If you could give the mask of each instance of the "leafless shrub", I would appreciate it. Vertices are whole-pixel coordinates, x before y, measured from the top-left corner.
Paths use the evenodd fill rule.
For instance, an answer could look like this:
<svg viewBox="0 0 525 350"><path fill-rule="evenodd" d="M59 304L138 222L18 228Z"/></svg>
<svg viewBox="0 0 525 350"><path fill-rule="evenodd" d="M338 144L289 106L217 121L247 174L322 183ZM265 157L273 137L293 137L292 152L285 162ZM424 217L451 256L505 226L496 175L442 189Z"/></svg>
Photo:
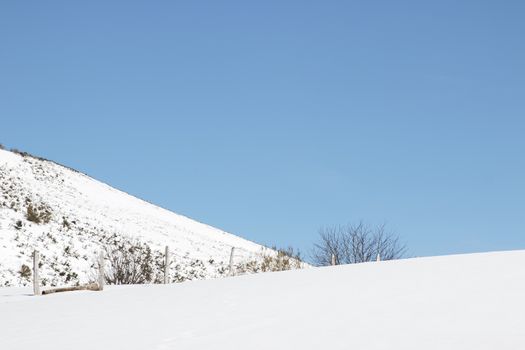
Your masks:
<svg viewBox="0 0 525 350"><path fill-rule="evenodd" d="M263 260L261 266L262 272L277 271L284 271L294 269L298 269L302 267L302 263L301 258L299 253L294 253L294 249L290 247L287 249L273 249L277 251L277 254L267 255L263 255Z"/></svg>
<svg viewBox="0 0 525 350"><path fill-rule="evenodd" d="M63 228L66 228L67 230L71 229L71 223L64 217L61 218L63 219L62 224Z"/></svg>
<svg viewBox="0 0 525 350"><path fill-rule="evenodd" d="M18 273L20 277L21 278L26 280L29 281L32 275L32 272L29 266L23 264L18 272Z"/></svg>
<svg viewBox="0 0 525 350"><path fill-rule="evenodd" d="M267 252L263 253L251 260L240 263L235 266L235 270L236 274L282 271L303 268L303 263L300 255L298 252L294 252L294 248L280 249L274 247L272 252Z"/></svg>
<svg viewBox="0 0 525 350"><path fill-rule="evenodd" d="M15 148L11 148L10 151L11 152L19 155L23 157L28 157L39 160L44 161L49 161L48 159L38 156L36 156L28 152L19 150L20 149ZM76 172L79 172L75 170L68 167L65 167ZM62 165L58 163L54 162L53 163L60 165Z"/></svg>
<svg viewBox="0 0 525 350"><path fill-rule="evenodd" d="M406 251L406 246L400 242L398 237L387 231L384 224L376 227L371 227L361 222L356 225L338 226L323 228L319 230L319 241L315 243L311 253L312 260L316 265L321 266L331 265L333 256L335 259L335 264L351 264L372 261L379 255L382 260L390 260L402 258Z"/></svg>
<svg viewBox="0 0 525 350"><path fill-rule="evenodd" d="M22 157L26 157L29 156L29 153L22 151L18 150L20 149L15 148L11 148L10 151L16 154L18 154L22 156Z"/></svg>
<svg viewBox="0 0 525 350"><path fill-rule="evenodd" d="M155 274L154 273L155 263L151 248L145 243L136 240L128 241L123 239L119 244L105 247L105 255L107 263L105 279L108 284L139 284L150 283L154 281Z"/></svg>
<svg viewBox="0 0 525 350"><path fill-rule="evenodd" d="M52 215L51 209L46 205L42 203L38 204L39 205L34 205L30 203L27 207L26 215L26 219L37 224L45 223L49 223L51 219Z"/></svg>

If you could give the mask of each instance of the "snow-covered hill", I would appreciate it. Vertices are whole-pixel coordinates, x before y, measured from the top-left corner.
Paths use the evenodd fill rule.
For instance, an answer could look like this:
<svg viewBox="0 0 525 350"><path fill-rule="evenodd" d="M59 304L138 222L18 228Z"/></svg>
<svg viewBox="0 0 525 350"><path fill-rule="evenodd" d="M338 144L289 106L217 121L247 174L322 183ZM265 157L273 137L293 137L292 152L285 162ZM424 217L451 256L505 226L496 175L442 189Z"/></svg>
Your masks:
<svg viewBox="0 0 525 350"><path fill-rule="evenodd" d="M220 276L225 272L229 258L231 247L236 247L235 261L239 263L253 259L264 250L262 246L148 203L93 179L83 174L50 161L0 150L0 286L27 285L31 280L21 269L23 265L31 266L31 253L37 248L42 254L42 281L45 285L70 284L87 282L91 278L94 257L101 249L101 245L121 245L132 237L152 246L154 256L161 258L164 246L168 245L173 254L174 262L171 268L172 279L177 281ZM28 207L42 219L41 224L28 220Z"/></svg>
<svg viewBox="0 0 525 350"><path fill-rule="evenodd" d="M515 251L414 259L310 269L165 285L113 286L102 292L74 292L35 297L28 295L29 289L0 289L0 336L2 349L85 350L96 348L137 350L174 349L182 350L199 349L235 350L240 349L289 349L443 350L495 350L525 349L525 251Z"/></svg>

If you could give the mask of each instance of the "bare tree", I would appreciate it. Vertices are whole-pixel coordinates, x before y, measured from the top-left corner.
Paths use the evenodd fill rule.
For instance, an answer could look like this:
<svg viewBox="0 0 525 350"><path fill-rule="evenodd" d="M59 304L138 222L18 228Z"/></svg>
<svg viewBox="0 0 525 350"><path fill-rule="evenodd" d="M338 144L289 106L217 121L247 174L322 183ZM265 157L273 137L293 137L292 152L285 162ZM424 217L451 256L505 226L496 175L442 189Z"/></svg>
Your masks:
<svg viewBox="0 0 525 350"><path fill-rule="evenodd" d="M319 229L319 241L315 243L311 255L313 263L319 266L331 265L333 255L336 264L351 264L371 261L376 259L378 255L384 260L391 260L401 258L406 253L406 248L404 244L400 243L399 238L386 230L385 224L375 227L369 226L360 221L357 225L336 226L323 228Z"/></svg>

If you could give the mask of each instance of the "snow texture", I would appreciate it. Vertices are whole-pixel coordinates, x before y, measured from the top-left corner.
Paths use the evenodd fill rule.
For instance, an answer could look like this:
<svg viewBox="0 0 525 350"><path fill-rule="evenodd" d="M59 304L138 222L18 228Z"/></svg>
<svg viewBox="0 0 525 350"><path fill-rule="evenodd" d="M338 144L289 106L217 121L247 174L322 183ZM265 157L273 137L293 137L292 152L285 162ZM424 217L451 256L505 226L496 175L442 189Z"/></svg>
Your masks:
<svg viewBox="0 0 525 350"><path fill-rule="evenodd" d="M0 289L0 336L2 349L81 350L104 349L148 350L175 349L179 350L194 349L329 349L406 350L525 349L525 251L516 251L389 261L271 273L166 285L113 286L102 292L75 292L29 297L30 289L10 288Z"/></svg>

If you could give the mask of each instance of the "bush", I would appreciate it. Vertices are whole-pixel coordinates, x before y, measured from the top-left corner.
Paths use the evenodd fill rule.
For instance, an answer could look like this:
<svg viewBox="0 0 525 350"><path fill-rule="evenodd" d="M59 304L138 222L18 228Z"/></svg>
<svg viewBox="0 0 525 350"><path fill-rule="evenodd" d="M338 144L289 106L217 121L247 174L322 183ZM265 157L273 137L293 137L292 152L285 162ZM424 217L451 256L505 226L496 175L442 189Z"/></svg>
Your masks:
<svg viewBox="0 0 525 350"><path fill-rule="evenodd" d="M29 153L22 151L21 151L16 148L11 148L10 151L17 154L21 155L23 157L29 156Z"/></svg>
<svg viewBox="0 0 525 350"><path fill-rule="evenodd" d="M287 249L273 249L277 250L277 255L267 255L263 256L263 261L261 267L262 272L277 271L284 271L294 269L298 269L302 268L302 262L299 253L294 254L294 250L291 247Z"/></svg>
<svg viewBox="0 0 525 350"><path fill-rule="evenodd" d="M0 150L5 150L5 146L4 148L3 144L0 143Z"/></svg>
<svg viewBox="0 0 525 350"><path fill-rule="evenodd" d="M23 264L18 272L21 278L23 279L30 280L31 276L32 276L32 272L29 266Z"/></svg>
<svg viewBox="0 0 525 350"><path fill-rule="evenodd" d="M68 220L64 217L61 218L63 218L62 225L62 226L68 230L71 229L71 225Z"/></svg>
<svg viewBox="0 0 525 350"><path fill-rule="evenodd" d="M270 272L283 271L295 269L300 269L304 267L299 253L294 253L293 248L283 249L278 249L273 246L273 252L269 253L261 253L259 256L252 260L236 265L235 268L236 273L249 273Z"/></svg>
<svg viewBox="0 0 525 350"><path fill-rule="evenodd" d="M119 285L124 284L140 284L149 283L155 281L155 276L154 272L155 262L151 249L148 245L137 240L129 241L125 240L112 247L106 246L105 251L107 262L105 277L106 283Z"/></svg>
<svg viewBox="0 0 525 350"><path fill-rule="evenodd" d="M46 205L45 204L41 204L37 206L32 206L34 205L30 203L27 208L26 215L26 219L37 224L45 223L45 224L50 222L52 215L51 209Z"/></svg>

